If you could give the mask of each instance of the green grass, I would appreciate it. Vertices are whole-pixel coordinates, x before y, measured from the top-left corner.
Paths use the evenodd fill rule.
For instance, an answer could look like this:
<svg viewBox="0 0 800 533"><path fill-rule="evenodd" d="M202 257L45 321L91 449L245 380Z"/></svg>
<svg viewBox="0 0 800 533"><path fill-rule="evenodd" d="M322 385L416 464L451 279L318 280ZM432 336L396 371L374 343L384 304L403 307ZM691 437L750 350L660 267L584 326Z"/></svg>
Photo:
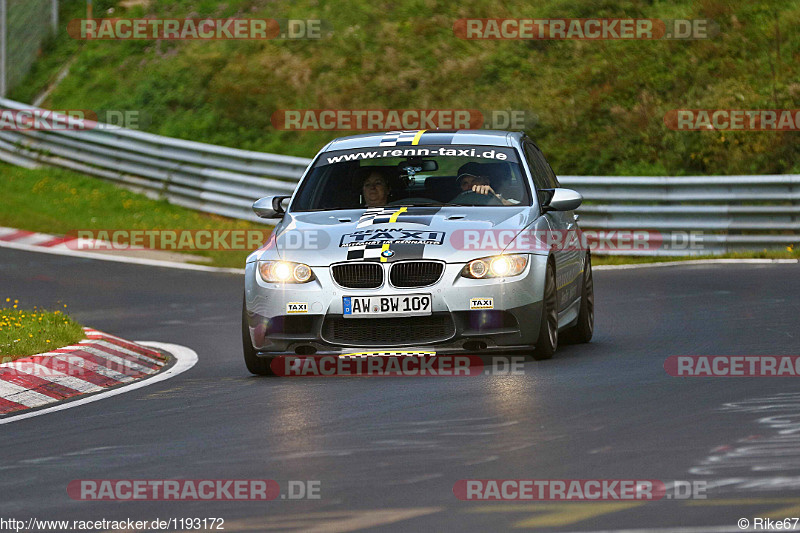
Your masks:
<svg viewBox="0 0 800 533"><path fill-rule="evenodd" d="M249 149L309 157L340 132L290 132L273 129L269 118L279 109L447 109L526 110L538 115L538 123L529 129L560 175L688 175L800 173L800 144L797 132L675 132L662 123L666 111L683 108L800 109L800 32L793 31L800 23L800 0L753 2L749 0L545 0L533 3L523 0L501 2L426 0L352 0L345 9L340 2L312 0L276 3L265 0L153 0L148 8L137 7L127 11L117 6L112 16L318 18L331 24L334 34L321 40L225 41L187 42L163 41L75 41L63 34L53 40L28 80L12 92L12 97L28 101L51 81L66 60L76 58L71 72L46 102L52 108L141 110L149 117L148 130L160 134ZM719 25L720 33L712 39L672 41L468 41L453 37L453 21L464 18L559 18L564 17L711 18ZM85 7L85 0L62 1L62 20L80 17ZM95 1L95 13L104 14L114 1Z"/></svg>
<svg viewBox="0 0 800 533"><path fill-rule="evenodd" d="M0 301L0 327L0 362L8 362L19 358L46 352L76 343L85 338L82 326L67 316L60 310L50 311L39 309L20 309L18 300L10 298L5 298L5 302Z"/></svg>
<svg viewBox="0 0 800 533"><path fill-rule="evenodd" d="M116 186L109 182L59 169L48 168L29 170L0 164L0 182L4 191L0 198L0 226L59 235L74 234L79 230L154 230L269 230L269 226L202 213L171 204L164 200L155 200ZM243 268L249 250L191 250L184 253L210 258L211 262L201 262L214 266Z"/></svg>

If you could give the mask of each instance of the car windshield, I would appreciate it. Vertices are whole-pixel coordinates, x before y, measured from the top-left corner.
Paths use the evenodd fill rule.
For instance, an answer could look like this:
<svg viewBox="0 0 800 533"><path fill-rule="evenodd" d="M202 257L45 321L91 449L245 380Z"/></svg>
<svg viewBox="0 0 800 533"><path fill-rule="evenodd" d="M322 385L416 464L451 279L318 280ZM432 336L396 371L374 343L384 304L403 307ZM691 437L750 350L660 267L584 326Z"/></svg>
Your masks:
<svg viewBox="0 0 800 533"><path fill-rule="evenodd" d="M290 209L296 211L353 209L390 206L414 206L447 205L470 206L508 206L531 205L529 188L515 150L509 147L450 145L421 145L381 147L326 152L321 154L300 186Z"/></svg>

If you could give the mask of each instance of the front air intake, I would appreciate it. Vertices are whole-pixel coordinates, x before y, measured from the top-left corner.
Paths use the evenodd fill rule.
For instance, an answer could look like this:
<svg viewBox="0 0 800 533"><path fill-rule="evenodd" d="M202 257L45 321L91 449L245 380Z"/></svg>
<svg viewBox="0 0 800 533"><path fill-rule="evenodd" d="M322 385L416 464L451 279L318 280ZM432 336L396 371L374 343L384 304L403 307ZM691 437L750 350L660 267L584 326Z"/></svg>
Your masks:
<svg viewBox="0 0 800 533"><path fill-rule="evenodd" d="M383 267L378 263L360 262L358 263L341 264L332 266L332 274L335 281L338 285L347 288L379 288L383 283Z"/></svg>
<svg viewBox="0 0 800 533"><path fill-rule="evenodd" d="M390 273L390 280L392 285L399 288L409 288L429 286L435 284L441 277L444 270L444 263L433 261L405 261L396 263L392 267Z"/></svg>

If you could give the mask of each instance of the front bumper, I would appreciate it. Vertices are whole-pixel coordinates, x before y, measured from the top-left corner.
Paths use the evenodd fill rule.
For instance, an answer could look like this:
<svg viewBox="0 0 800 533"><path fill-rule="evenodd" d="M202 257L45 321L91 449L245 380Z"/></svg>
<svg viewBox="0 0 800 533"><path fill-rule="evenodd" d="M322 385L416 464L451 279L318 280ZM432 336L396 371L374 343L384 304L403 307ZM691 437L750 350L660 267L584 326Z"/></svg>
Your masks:
<svg viewBox="0 0 800 533"><path fill-rule="evenodd" d="M475 280L461 277L462 264L447 264L440 280L434 285L418 288L395 288L386 284L378 289L349 289L338 286L332 278L329 267L313 267L316 279L306 284L280 284L264 282L257 273L255 262L246 264L245 300L247 320L253 345L260 356L268 357L289 354L306 354L333 355L362 351L434 351L439 354L462 353L466 350L506 351L530 347L536 343L541 312L544 274L547 260L545 256L530 255L528 265L521 275L509 278ZM431 294L433 315L421 317L364 318L343 318L342 296L382 296L404 294ZM493 309L470 309L470 299L493 299Z"/></svg>

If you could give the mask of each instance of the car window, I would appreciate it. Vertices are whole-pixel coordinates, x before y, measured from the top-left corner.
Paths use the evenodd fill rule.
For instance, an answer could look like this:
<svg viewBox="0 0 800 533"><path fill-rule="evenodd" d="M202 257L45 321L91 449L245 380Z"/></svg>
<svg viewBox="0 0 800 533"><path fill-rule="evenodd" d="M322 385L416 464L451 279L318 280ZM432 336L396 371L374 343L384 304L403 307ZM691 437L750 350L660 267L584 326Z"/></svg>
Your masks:
<svg viewBox="0 0 800 533"><path fill-rule="evenodd" d="M314 165L300 185L290 209L296 211L351 209L394 205L403 206L457 205L472 206L505 206L532 205L530 187L520 162L517 151L507 146L435 145L380 147L325 152L315 161Z"/></svg>
<svg viewBox="0 0 800 533"><path fill-rule="evenodd" d="M524 147L526 160L533 176L533 180L538 190L553 188L554 186L549 178L547 170L547 165L540 153L531 142L525 142Z"/></svg>
<svg viewBox="0 0 800 533"><path fill-rule="evenodd" d="M545 167L547 177L548 181L551 185L551 187L556 188L560 186L557 179L556 175L549 164L541 151L537 150L540 155Z"/></svg>

